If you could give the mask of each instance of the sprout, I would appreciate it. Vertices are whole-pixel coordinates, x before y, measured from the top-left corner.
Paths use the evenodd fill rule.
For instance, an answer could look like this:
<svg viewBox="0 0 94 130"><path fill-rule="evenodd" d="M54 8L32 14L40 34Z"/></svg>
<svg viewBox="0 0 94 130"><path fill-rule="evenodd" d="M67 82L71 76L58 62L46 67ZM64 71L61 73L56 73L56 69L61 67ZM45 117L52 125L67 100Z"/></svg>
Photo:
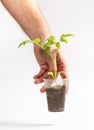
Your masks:
<svg viewBox="0 0 94 130"><path fill-rule="evenodd" d="M52 72L48 72L48 75L52 77L54 79L56 79L57 75L56 64L56 58L58 51L61 47L61 43L63 42L67 44L68 44L68 40L67 37L70 37L75 35L73 34L62 34L60 37L59 41L57 41L55 40L55 36L52 36L52 35L47 38L47 42L46 43L42 43L40 38L36 38L32 40L26 40L20 43L18 47L22 47L20 46L25 45L28 43L32 43L35 44L45 51L51 58L51 60L53 64L54 71ZM55 45L56 49L55 53L56 52L55 54L54 54L51 49L51 48L53 44ZM61 71L57 73L61 74L59 73L65 73L63 71Z"/></svg>

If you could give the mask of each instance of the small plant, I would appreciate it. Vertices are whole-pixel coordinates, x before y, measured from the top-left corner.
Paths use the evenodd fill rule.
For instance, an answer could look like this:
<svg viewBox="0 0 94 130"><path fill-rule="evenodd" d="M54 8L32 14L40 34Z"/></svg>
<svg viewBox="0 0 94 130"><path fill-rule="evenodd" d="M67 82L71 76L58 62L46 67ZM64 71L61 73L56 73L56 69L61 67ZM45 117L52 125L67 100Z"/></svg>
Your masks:
<svg viewBox="0 0 94 130"><path fill-rule="evenodd" d="M53 64L54 71L52 72L48 72L49 77L50 76L52 76L53 79L56 79L57 75L56 64L56 58L58 50L61 48L61 43L63 42L67 44L68 44L68 42L67 38L75 35L71 34L62 34L59 39L59 41L57 41L55 40L55 36L52 36L52 35L47 38L47 42L45 43L42 42L40 38L36 38L33 40L26 40L20 43L18 47L19 47L28 43L32 43L35 44L45 51L50 57ZM55 50L53 53L52 48L53 44L55 46ZM57 72L60 73L64 73L62 70L61 72Z"/></svg>
<svg viewBox="0 0 94 130"><path fill-rule="evenodd" d="M56 59L58 51L61 47L61 43L63 42L67 44L68 42L67 38L75 35L71 34L62 34L57 42L54 35L53 37L52 35L47 38L47 42L43 43L40 38L36 38L33 40L26 40L20 43L18 47L19 47L28 43L33 43L40 47L43 51L49 55L49 57L50 57L53 64L54 71L52 72L48 72L48 75L52 77L54 79L44 79L44 82L46 90L47 100L48 106L48 110L51 112L60 112L64 111L65 105L66 85L67 87L66 81L67 83L68 79L64 79L58 80L57 75L61 73L66 73L63 71L57 72ZM54 45L54 49L53 47ZM55 50L52 50L53 49Z"/></svg>

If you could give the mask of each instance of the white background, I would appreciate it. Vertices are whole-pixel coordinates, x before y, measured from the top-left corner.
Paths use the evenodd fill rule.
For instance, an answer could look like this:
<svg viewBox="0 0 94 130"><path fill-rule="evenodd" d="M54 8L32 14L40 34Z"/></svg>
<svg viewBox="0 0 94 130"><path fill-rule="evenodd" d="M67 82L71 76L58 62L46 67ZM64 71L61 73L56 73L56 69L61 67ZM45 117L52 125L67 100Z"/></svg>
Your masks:
<svg viewBox="0 0 94 130"><path fill-rule="evenodd" d="M17 23L5 9L0 2L0 130L15 129L19 130L22 129L38 129L44 130L49 129L55 130L53 129L75 130L79 130L83 129L88 130L94 130L94 93L94 59L94 26L94 1L92 0L46 0L48 1L41 0L37 0L42 11L49 25L53 35L58 36L63 33L74 33L76 37L69 39L69 45L62 45L62 51L67 61L70 77L70 87L69 92L66 98L66 104L65 111L61 113L51 113L47 111L46 97L45 93L41 94L39 91L42 85L38 85L36 86L33 82L33 75L39 71L39 67L34 56L33 49L33 45L28 45L24 47L18 49L18 44L22 41L28 38L26 35Z"/></svg>

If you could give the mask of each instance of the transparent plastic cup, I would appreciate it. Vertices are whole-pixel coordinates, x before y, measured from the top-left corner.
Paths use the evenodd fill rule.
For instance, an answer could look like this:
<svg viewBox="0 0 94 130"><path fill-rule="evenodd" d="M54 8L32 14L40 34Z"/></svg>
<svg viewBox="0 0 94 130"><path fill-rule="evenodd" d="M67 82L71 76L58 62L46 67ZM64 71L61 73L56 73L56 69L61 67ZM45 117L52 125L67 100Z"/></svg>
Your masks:
<svg viewBox="0 0 94 130"><path fill-rule="evenodd" d="M68 79L55 79L57 80L51 79L44 79L44 83L46 88L46 95L47 99L48 109L50 112L60 112L64 111L65 105L66 90L66 86L68 85Z"/></svg>

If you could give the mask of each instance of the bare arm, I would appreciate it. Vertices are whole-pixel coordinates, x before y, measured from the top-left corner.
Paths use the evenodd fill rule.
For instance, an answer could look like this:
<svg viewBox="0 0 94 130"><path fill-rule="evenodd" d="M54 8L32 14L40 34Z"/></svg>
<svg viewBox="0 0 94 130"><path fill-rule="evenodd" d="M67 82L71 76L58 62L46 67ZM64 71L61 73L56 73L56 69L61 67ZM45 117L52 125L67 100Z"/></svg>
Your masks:
<svg viewBox="0 0 94 130"><path fill-rule="evenodd" d="M1 0L1 1L5 7L15 19L19 24L24 31L29 37L30 39L34 39L36 37L40 37L44 42L46 38L50 35L50 31L46 22L36 3L35 0Z"/></svg>
<svg viewBox="0 0 94 130"><path fill-rule="evenodd" d="M45 43L45 41L51 34L48 26L44 18L35 1L36 0L1 0L1 1L5 7L15 19L19 24L26 34L28 35L30 39L34 39L36 37L40 37ZM47 72L53 71L53 67L50 59L49 56L45 55L41 52L40 51L39 47L35 46L34 45L34 49L35 55L40 67L40 70L38 74L34 76L35 82L37 84L42 82L44 80L42 79L48 78L48 76ZM60 53L58 53L57 62L57 71L65 71L66 73L66 75L61 74L63 75L60 77L64 78L68 77L66 66L66 64L64 59ZM41 90L41 92L44 92L45 90L44 86ZM67 89L68 91L68 88Z"/></svg>

